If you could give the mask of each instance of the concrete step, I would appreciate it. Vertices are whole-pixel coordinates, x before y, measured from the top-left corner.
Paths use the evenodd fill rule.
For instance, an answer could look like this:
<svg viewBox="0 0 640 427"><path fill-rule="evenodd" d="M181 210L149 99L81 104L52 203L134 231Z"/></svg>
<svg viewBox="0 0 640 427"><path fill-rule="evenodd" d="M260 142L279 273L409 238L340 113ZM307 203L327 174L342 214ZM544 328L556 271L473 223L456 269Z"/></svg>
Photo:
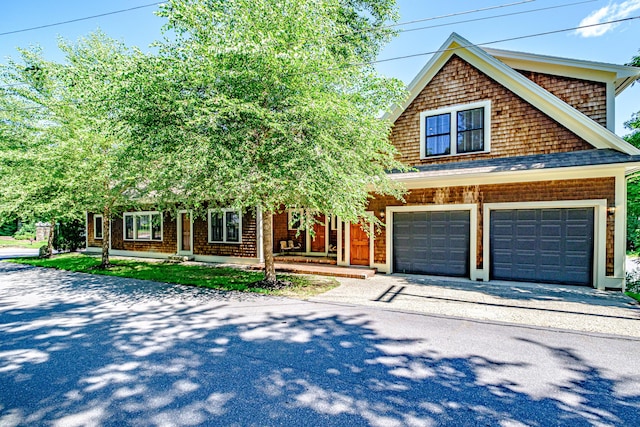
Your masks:
<svg viewBox="0 0 640 427"><path fill-rule="evenodd" d="M179 255L175 254L168 257L168 262L181 263L181 262L192 261L194 260L194 256L188 255Z"/></svg>

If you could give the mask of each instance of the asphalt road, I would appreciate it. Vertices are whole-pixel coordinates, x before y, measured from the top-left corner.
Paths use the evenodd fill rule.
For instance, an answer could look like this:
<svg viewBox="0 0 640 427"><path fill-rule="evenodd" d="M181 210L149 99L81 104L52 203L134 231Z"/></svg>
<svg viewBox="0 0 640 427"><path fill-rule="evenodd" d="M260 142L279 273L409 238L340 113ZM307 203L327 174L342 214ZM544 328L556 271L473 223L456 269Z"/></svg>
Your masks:
<svg viewBox="0 0 640 427"><path fill-rule="evenodd" d="M308 302L78 274L0 263L0 426L26 425L79 426L91 425L190 426L194 425L239 426L429 426L438 425L539 426L560 425L635 426L640 424L640 376L637 363L640 352L640 340L630 337L608 336L385 310L374 307Z"/></svg>

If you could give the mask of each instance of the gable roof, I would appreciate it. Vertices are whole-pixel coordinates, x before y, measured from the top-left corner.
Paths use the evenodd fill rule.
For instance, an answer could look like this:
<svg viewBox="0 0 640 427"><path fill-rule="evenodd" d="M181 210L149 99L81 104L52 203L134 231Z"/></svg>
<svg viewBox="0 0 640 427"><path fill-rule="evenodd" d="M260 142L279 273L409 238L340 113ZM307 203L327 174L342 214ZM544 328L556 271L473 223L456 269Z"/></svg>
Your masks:
<svg viewBox="0 0 640 427"><path fill-rule="evenodd" d="M384 118L394 122L414 100L453 55L456 55L519 96L598 149L611 149L631 155L640 155L640 149L636 148L590 118L522 75L484 50L468 41L456 33L452 33L434 56L428 62L408 86L409 96L403 104L394 107L390 113L385 114Z"/></svg>
<svg viewBox="0 0 640 427"><path fill-rule="evenodd" d="M565 58L490 48L482 48L486 52L514 69L524 70L557 75L581 79L614 84L616 97L640 77L640 68L631 66Z"/></svg>

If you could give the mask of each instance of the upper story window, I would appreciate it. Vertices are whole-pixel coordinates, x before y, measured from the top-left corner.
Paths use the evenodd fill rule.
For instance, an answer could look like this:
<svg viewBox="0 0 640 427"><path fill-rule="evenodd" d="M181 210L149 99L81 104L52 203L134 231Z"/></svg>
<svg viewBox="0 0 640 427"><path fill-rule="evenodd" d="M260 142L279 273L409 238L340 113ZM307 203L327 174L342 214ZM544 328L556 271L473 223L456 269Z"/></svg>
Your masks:
<svg viewBox="0 0 640 427"><path fill-rule="evenodd" d="M93 218L94 218L94 239L98 240L99 239L103 239L103 215L99 215L95 214Z"/></svg>
<svg viewBox="0 0 640 427"><path fill-rule="evenodd" d="M491 104L489 100L475 103L450 107L420 113L421 147L421 158L427 158L437 156L456 155L481 152L489 152L490 146L490 128Z"/></svg>
<svg viewBox="0 0 640 427"><path fill-rule="evenodd" d="M137 212L133 213L123 213L124 229L124 240L130 240L153 241L162 241L162 214L159 212Z"/></svg>
<svg viewBox="0 0 640 427"><path fill-rule="evenodd" d="M209 228L208 239L209 243L240 243L242 234L242 216L240 210L228 209L224 209L219 211L209 210L208 216Z"/></svg>

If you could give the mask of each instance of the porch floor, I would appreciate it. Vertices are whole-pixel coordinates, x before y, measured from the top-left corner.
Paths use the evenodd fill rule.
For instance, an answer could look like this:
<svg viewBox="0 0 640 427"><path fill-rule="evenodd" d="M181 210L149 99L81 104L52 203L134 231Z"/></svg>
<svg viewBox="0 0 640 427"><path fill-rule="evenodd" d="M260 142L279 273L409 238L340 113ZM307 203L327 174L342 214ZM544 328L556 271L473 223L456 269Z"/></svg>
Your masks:
<svg viewBox="0 0 640 427"><path fill-rule="evenodd" d="M333 265L337 265L337 260L335 257L317 256L313 256L293 254L282 254L274 256L275 263L309 263L314 264Z"/></svg>
<svg viewBox="0 0 640 427"><path fill-rule="evenodd" d="M372 277L376 274L376 270L374 269L362 267L347 267L327 264L307 263L297 263L281 262L276 256L275 269L280 272L317 275L349 278L362 279L366 279ZM257 264L253 266L256 269L260 269L264 268L264 264Z"/></svg>

